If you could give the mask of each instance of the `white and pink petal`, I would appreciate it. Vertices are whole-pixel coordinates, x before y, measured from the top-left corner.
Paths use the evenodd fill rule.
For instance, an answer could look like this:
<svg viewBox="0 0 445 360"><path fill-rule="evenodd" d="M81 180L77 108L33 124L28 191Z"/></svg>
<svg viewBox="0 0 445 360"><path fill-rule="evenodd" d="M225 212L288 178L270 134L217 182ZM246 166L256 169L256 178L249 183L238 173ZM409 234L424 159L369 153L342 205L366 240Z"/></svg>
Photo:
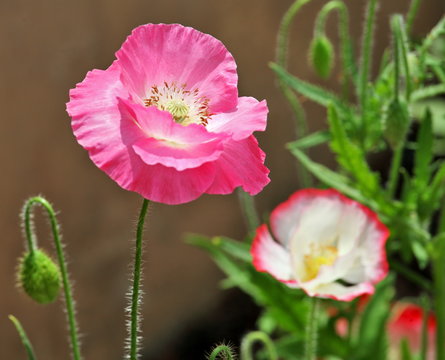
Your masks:
<svg viewBox="0 0 445 360"><path fill-rule="evenodd" d="M261 225L257 230L255 237L252 244L251 253L253 260L253 264L256 270L269 273L279 281L287 283L296 284L293 278L291 260L288 251L275 241L268 230L266 225Z"/></svg>

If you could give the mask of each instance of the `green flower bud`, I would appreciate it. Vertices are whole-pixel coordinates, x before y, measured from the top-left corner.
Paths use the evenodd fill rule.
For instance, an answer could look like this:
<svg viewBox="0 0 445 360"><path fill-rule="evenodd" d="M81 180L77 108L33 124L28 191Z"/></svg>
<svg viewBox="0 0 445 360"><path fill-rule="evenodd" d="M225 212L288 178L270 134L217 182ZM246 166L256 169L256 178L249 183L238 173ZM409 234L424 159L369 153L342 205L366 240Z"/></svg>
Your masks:
<svg viewBox="0 0 445 360"><path fill-rule="evenodd" d="M329 77L333 67L334 61L334 51L333 46L331 42L327 37L323 35L324 36L318 36L313 39L310 47L310 51L309 60L312 66L318 75L326 80Z"/></svg>
<svg viewBox="0 0 445 360"><path fill-rule="evenodd" d="M390 146L394 149L401 145L405 139L408 130L410 125L410 120L408 111L407 107L405 103L397 100L393 100L389 105L386 110L384 121L384 135Z"/></svg>
<svg viewBox="0 0 445 360"><path fill-rule="evenodd" d="M20 285L31 298L37 302L43 304L55 301L59 293L61 282L61 277L59 268L51 258L42 251L37 249L36 251L25 253L20 262L18 274L18 281Z"/></svg>

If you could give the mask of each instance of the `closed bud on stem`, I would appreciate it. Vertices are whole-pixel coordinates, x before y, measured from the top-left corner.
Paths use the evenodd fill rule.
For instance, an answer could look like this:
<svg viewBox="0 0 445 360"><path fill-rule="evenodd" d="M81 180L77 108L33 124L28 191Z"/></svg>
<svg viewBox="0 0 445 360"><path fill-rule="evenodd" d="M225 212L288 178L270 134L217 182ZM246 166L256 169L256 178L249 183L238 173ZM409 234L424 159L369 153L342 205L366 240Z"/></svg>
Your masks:
<svg viewBox="0 0 445 360"><path fill-rule="evenodd" d="M333 46L330 40L324 35L320 35L315 37L312 41L310 48L309 59L311 65L319 76L326 79L330 76L333 66L334 62L334 51Z"/></svg>
<svg viewBox="0 0 445 360"><path fill-rule="evenodd" d="M26 252L20 261L17 277L18 277L18 283L31 298L37 302L43 304L54 302L58 296L61 285L61 277L59 268L51 258L41 250L37 249L33 251Z"/></svg>
<svg viewBox="0 0 445 360"><path fill-rule="evenodd" d="M392 149L395 149L402 145L405 139L410 123L409 115L408 111L407 106L404 102L394 99L388 106L385 113L384 124L384 135L386 139L390 145Z"/></svg>

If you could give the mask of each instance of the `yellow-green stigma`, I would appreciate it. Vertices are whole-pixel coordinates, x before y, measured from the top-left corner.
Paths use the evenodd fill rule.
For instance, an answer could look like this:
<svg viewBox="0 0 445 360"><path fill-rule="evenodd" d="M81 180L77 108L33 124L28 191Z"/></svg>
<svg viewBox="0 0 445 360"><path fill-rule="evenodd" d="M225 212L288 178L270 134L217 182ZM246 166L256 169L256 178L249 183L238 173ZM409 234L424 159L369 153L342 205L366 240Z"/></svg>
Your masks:
<svg viewBox="0 0 445 360"><path fill-rule="evenodd" d="M182 101L180 100L172 100L166 104L165 109L167 111L171 113L176 122L181 123L182 123L186 120L188 116L189 110L188 106Z"/></svg>

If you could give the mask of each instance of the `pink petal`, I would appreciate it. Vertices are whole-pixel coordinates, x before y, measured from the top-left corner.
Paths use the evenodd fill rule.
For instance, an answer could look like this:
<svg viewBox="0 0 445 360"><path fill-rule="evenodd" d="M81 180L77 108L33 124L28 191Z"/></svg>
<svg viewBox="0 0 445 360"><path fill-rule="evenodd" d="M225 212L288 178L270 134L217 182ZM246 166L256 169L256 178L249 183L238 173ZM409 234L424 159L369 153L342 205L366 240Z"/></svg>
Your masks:
<svg viewBox="0 0 445 360"><path fill-rule="evenodd" d="M266 225L261 225L257 230L256 235L252 243L251 254L253 258L253 264L256 270L269 273L278 280L285 283L296 285L296 283L292 278L292 269L289 254L286 249L273 240L268 230Z"/></svg>
<svg viewBox="0 0 445 360"><path fill-rule="evenodd" d="M237 103L237 81L236 64L232 56L220 41L209 35L200 32L192 28L174 24L149 24L136 27L115 55L123 67L122 82L141 98L146 95L146 91L154 85L162 86L165 82L179 85L186 84L186 90L199 89L199 95L210 100L209 108L212 113L227 111L233 109Z"/></svg>
<svg viewBox="0 0 445 360"><path fill-rule="evenodd" d="M261 191L270 181L268 176L269 170L264 165L264 153L259 147L256 137L252 136L244 140L238 141L229 140L224 145L224 150L219 159L214 162L216 169L216 174L214 182L206 192L210 194L227 194L232 192L236 187L241 186L247 192L254 195Z"/></svg>
<svg viewBox="0 0 445 360"><path fill-rule="evenodd" d="M177 204L191 201L201 196L214 180L215 172L215 167L207 163L195 168L182 171L160 165L146 165L129 145L141 136L139 131L135 132L136 127L133 121L123 121L118 104L118 98L127 98L128 94L123 88L120 80L120 67L115 63L105 71L95 70L87 74L86 79L70 92L70 101L67 105L68 112L72 118L72 128L79 143L87 150L92 161L111 178L125 189L137 192L147 199L168 204Z"/></svg>
<svg viewBox="0 0 445 360"><path fill-rule="evenodd" d="M207 162L215 160L219 157L223 150L223 144L224 136L208 133L203 126L194 124L187 126L183 126L175 122L169 112L161 111L154 107L145 107L141 105L122 100L120 105L122 121L128 125L128 129L125 133L131 133L129 143L135 151L147 165L152 165L161 164L168 167L173 167L180 171L186 169L198 167Z"/></svg>
<svg viewBox="0 0 445 360"><path fill-rule="evenodd" d="M225 132L231 134L234 140L241 140L247 138L255 131L265 131L268 111L266 101L259 102L255 99L251 97L239 97L237 108L231 111L215 115L211 117L207 126L208 131L220 133L221 132Z"/></svg>
<svg viewBox="0 0 445 360"><path fill-rule="evenodd" d="M72 128L78 142L88 151L91 158L96 165L114 179L122 182L126 172L131 171L131 156L122 140L120 128L121 124L121 117L119 109L117 96L124 98L128 95L119 80L120 74L120 68L115 61L106 71L96 70L89 72L83 82L77 84L76 88L70 91L70 101L67 105L67 110L72 119Z"/></svg>
<svg viewBox="0 0 445 360"><path fill-rule="evenodd" d="M204 193L214 179L215 173L215 169L212 163L205 163L199 167L180 171L173 168L160 165L147 165L136 156L139 160L133 164L133 176L130 183L125 188L121 183L120 185L128 190L134 191L139 193L144 197L153 201L171 205L186 203L196 199Z"/></svg>

